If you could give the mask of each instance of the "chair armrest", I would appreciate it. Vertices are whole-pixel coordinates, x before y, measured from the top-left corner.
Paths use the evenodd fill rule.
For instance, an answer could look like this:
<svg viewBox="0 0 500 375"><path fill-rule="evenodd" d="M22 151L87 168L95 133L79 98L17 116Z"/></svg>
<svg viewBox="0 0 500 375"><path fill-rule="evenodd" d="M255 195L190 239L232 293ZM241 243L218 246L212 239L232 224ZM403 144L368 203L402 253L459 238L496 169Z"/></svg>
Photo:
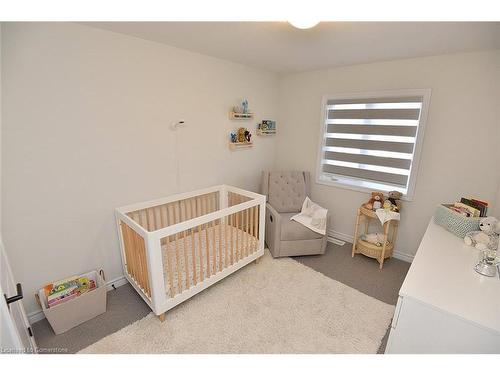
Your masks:
<svg viewBox="0 0 500 375"><path fill-rule="evenodd" d="M268 202L266 205L266 231L265 240L270 249L274 256L279 256L280 243L281 239L281 216Z"/></svg>
<svg viewBox="0 0 500 375"><path fill-rule="evenodd" d="M269 219L272 224L277 226L281 227L281 215L277 212L275 208L273 207L268 203L266 205L267 210L266 214L269 216L265 218L268 219Z"/></svg>

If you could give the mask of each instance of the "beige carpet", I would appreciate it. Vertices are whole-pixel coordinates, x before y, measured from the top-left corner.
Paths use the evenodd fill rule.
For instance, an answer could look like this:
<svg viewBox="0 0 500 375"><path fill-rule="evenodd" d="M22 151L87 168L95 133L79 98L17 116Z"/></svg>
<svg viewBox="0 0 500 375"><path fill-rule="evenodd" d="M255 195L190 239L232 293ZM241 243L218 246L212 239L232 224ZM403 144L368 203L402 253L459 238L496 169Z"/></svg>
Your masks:
<svg viewBox="0 0 500 375"><path fill-rule="evenodd" d="M288 258L273 259L267 251L259 265L251 264L168 312L166 321L162 323L152 314L106 337L84 349L79 353L376 353L394 312L394 306L379 301L325 276Z"/></svg>

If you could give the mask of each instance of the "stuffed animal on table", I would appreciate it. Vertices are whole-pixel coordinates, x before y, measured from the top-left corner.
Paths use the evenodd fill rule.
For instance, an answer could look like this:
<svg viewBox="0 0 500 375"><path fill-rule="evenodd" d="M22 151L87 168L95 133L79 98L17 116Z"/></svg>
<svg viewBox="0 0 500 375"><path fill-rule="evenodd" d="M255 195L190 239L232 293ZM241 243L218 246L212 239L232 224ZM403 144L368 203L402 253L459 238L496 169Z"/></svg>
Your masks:
<svg viewBox="0 0 500 375"><path fill-rule="evenodd" d="M467 245L472 246L479 250L484 250L488 249L492 250L496 250L498 247L500 231L500 221L493 217L486 217L481 219L479 224L480 230L478 231L473 231L466 234L464 241Z"/></svg>
<svg viewBox="0 0 500 375"><path fill-rule="evenodd" d="M395 206L388 200L385 200L383 204L383 208L387 211L393 211Z"/></svg>
<svg viewBox="0 0 500 375"><path fill-rule="evenodd" d="M379 192L373 192L372 191L370 200L364 204L363 205L364 208L371 210L376 210L380 208L382 208L384 201L384 197L383 193Z"/></svg>
<svg viewBox="0 0 500 375"><path fill-rule="evenodd" d="M398 191L390 191L388 194L388 198L387 200L391 203L392 207L391 210L397 212L399 212L401 208L401 202L400 200L402 196L402 193Z"/></svg>
<svg viewBox="0 0 500 375"><path fill-rule="evenodd" d="M369 233L367 234L362 234L360 237L361 240L374 244L379 247L383 247L382 246L385 240L385 237L383 233Z"/></svg>

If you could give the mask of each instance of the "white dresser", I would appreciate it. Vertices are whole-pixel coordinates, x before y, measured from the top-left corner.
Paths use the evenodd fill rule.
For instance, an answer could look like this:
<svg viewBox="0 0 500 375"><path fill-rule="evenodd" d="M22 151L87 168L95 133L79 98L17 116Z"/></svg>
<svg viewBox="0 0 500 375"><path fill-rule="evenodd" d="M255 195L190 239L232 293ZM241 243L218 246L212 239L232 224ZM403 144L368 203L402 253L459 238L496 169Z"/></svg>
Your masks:
<svg viewBox="0 0 500 375"><path fill-rule="evenodd" d="M500 353L500 277L491 278L479 275L472 269L478 259L478 250L464 244L462 240L434 223L431 219L413 262L401 288L385 353Z"/></svg>

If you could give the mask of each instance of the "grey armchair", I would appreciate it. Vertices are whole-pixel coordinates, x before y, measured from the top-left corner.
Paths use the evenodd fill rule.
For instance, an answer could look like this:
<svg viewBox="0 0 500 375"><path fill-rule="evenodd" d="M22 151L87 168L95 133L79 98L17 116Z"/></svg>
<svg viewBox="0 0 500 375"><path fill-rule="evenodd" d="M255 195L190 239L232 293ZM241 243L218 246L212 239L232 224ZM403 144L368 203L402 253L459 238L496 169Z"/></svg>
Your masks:
<svg viewBox="0 0 500 375"><path fill-rule="evenodd" d="M295 256L304 255L324 254L326 247L326 237L311 230L295 221L290 220L291 217L301 211L302 205L306 196L310 196L310 176L309 172L298 172L294 171L280 172L269 172L263 171L262 176L261 193L266 196L267 201L266 206L266 220L265 241L270 250L273 257Z"/></svg>

